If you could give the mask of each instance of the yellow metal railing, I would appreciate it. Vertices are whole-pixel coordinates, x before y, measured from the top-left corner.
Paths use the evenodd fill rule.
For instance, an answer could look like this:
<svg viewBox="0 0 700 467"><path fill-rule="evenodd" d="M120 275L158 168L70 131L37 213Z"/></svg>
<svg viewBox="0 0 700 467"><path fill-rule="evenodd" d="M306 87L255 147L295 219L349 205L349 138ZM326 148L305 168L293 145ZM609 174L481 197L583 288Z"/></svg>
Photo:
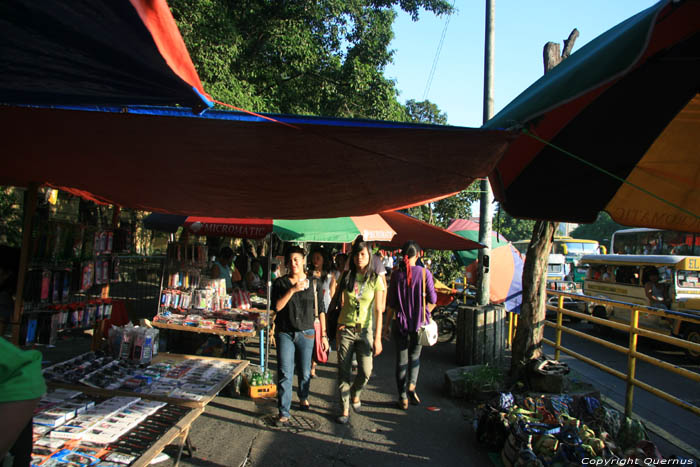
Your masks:
<svg viewBox="0 0 700 467"><path fill-rule="evenodd" d="M632 416L634 397L634 388L638 387L699 416L700 408L639 380L636 377L636 360L641 360L660 368L674 373L695 382L700 382L700 374L685 369L637 351L637 345L639 336L655 340L700 353L700 344L645 329L639 328L639 313L642 312L692 323L700 324L700 318L681 313L674 313L644 306L556 291L547 291L548 294L558 296L557 306L547 305L547 309L557 313L556 322L545 321L546 325L555 328L555 340L543 339L543 342L555 348L555 359L558 360L562 352L626 381L625 416ZM561 345L563 332L599 344L628 356L627 373L615 370L601 363L565 347ZM598 305L613 305L617 308L626 308L631 311L630 324L625 324L565 309L564 302L565 297ZM563 325L563 315L586 320L591 323L608 327L629 333L629 340L627 348L576 330ZM511 344L513 326L509 326L508 344Z"/></svg>

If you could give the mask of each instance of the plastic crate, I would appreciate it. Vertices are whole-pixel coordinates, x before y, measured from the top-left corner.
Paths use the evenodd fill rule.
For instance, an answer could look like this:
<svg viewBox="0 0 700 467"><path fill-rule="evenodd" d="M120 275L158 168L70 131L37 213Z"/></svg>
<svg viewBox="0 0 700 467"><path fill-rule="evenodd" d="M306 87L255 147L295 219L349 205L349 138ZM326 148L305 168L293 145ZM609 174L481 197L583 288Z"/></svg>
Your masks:
<svg viewBox="0 0 700 467"><path fill-rule="evenodd" d="M258 398L275 397L277 393L277 388L275 384L268 384L270 385L252 386L249 387L249 396L252 398Z"/></svg>

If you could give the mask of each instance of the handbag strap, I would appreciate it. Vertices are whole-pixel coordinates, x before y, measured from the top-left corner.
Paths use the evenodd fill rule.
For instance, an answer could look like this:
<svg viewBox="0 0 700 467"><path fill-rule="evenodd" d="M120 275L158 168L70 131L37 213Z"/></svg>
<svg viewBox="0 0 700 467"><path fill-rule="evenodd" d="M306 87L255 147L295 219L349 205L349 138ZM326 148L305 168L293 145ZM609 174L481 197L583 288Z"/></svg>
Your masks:
<svg viewBox="0 0 700 467"><path fill-rule="evenodd" d="M317 282L315 278L313 280L314 306L314 310L316 320L319 316L318 311L318 300L316 282Z"/></svg>
<svg viewBox="0 0 700 467"><path fill-rule="evenodd" d="M423 286L422 295L423 317L423 322L427 323L427 319L426 292L426 270L424 266L422 269L422 280Z"/></svg>
<svg viewBox="0 0 700 467"><path fill-rule="evenodd" d="M338 285L337 285L335 293L328 308L329 312L337 307L337 304L340 299L344 285L343 286L344 281L347 277L349 271L344 271L341 275Z"/></svg>

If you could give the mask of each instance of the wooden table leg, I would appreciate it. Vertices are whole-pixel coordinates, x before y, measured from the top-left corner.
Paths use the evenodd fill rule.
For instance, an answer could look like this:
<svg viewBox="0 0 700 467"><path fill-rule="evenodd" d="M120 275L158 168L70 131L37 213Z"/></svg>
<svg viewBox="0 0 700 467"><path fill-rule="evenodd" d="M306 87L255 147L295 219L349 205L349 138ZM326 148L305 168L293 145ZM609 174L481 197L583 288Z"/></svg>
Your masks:
<svg viewBox="0 0 700 467"><path fill-rule="evenodd" d="M177 457L174 464L174 467L177 467L181 458L185 445L188 445L189 457L192 457L192 452L191 445L189 445L189 431L189 427L184 430L180 436L181 440L179 448Z"/></svg>

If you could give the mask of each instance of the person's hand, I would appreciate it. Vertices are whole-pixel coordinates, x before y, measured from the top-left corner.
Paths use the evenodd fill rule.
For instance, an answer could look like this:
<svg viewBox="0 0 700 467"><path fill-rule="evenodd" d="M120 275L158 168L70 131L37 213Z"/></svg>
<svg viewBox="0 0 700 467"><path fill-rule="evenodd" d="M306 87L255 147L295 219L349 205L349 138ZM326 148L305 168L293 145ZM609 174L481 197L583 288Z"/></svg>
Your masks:
<svg viewBox="0 0 700 467"><path fill-rule="evenodd" d="M388 341L390 340L391 332L390 327L388 326L384 326L382 330L382 337L383 339Z"/></svg>
<svg viewBox="0 0 700 467"><path fill-rule="evenodd" d="M329 340L327 336L323 336L321 340L322 349L325 353L326 352L330 349Z"/></svg>
<svg viewBox="0 0 700 467"><path fill-rule="evenodd" d="M381 340L381 336L377 336L375 339L374 344L374 357L380 355L383 349L382 341Z"/></svg>
<svg viewBox="0 0 700 467"><path fill-rule="evenodd" d="M308 279L304 279L302 280L298 280L295 285L291 289L294 293L304 291L308 286Z"/></svg>

